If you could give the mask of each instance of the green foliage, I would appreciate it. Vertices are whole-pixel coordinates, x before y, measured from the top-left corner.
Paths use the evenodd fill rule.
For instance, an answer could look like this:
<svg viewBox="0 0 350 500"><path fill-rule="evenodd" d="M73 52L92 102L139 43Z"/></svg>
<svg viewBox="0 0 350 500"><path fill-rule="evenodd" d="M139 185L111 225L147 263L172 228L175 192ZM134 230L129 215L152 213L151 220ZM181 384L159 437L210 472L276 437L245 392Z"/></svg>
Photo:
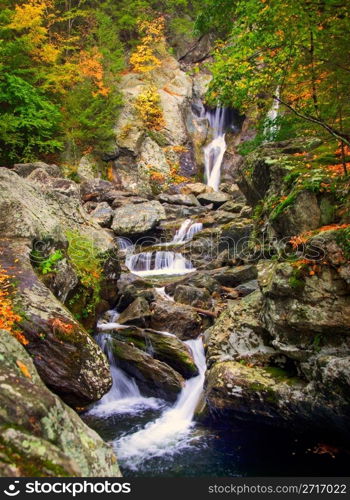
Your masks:
<svg viewBox="0 0 350 500"><path fill-rule="evenodd" d="M224 41L219 43L215 51L215 59L212 67L213 77L207 98L208 102L213 104L218 103L231 106L243 112L249 112L252 117L264 121L268 110L272 105L274 96L278 95L282 103L281 113L288 113L288 119L295 122L301 122L304 129L322 131L349 144L350 116L350 103L348 97L350 74L347 68L350 47L348 43L347 28L349 24L350 12L346 2L340 3L335 0L325 0L321 4L296 0L288 2L277 0L269 2L259 0L227 1L207 0L202 13L197 22L197 26L202 32L217 31L217 27L231 25L229 34ZM227 24L222 20L226 16Z"/></svg>
<svg viewBox="0 0 350 500"><path fill-rule="evenodd" d="M55 267L58 262L64 258L64 256L61 250L56 250L55 252L50 255L50 256L39 263L39 267L42 274L44 275L55 271Z"/></svg>
<svg viewBox="0 0 350 500"><path fill-rule="evenodd" d="M92 95L92 83L86 81L76 86L66 97L66 108L65 117L64 134L63 138L68 148L72 150L73 159L77 160L81 154L82 151L91 148L102 151L110 145L114 138L113 128L117 114L121 104L121 97L119 93L115 91L105 96L98 94Z"/></svg>
<svg viewBox="0 0 350 500"><path fill-rule="evenodd" d="M0 146L1 152L0 161L11 162L18 160L33 160L37 155L51 153L62 148L62 143L55 139L61 115L57 107L46 98L40 91L20 77L8 74L4 74L0 79L0 105L2 109L0 125Z"/></svg>

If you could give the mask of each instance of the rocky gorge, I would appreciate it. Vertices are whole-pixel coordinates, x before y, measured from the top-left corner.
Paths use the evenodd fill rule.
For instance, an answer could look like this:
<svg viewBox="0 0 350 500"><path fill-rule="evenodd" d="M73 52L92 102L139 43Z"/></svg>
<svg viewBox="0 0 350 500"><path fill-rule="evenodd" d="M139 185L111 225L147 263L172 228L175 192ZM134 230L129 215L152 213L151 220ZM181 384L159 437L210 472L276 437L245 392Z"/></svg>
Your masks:
<svg viewBox="0 0 350 500"><path fill-rule="evenodd" d="M1 373L0 378L0 473L5 476L119 476L118 457L128 474L130 463L161 456L159 446L186 439L197 424L215 430L222 424L238 428L241 422L301 434L310 431L343 454L350 443L350 280L348 214L334 212L332 194L315 192L308 184L294 184L304 157L323 149L323 142L312 137L265 144L243 158L235 147L249 135L247 121L232 109L225 119L221 135L212 126L202 102L211 75L204 72L190 76L175 58L161 48L162 64L152 72L152 83L133 71L121 77L124 105L116 126L116 143L108 161L108 175L102 178L89 154L82 157L73 181L61 167L43 162L16 164L11 168L0 167L0 267L4 293L16 318L15 325L2 330L0 340ZM225 134L218 191L205 182L205 148ZM157 130L148 128L134 106L149 92L158 94L162 120ZM115 438L108 429L105 442L89 426L112 425L125 414L132 420L137 412L145 420ZM145 430L151 436L144 450L139 444ZM215 166L218 150L211 149L208 158ZM177 418L183 427L171 427Z"/></svg>

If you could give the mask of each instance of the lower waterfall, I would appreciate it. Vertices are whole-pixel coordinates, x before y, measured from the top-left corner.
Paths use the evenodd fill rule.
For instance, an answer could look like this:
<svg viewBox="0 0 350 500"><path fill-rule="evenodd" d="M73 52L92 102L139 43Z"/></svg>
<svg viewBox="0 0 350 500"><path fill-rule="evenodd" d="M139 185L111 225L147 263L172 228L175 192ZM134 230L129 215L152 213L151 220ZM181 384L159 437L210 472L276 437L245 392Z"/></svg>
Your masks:
<svg viewBox="0 0 350 500"><path fill-rule="evenodd" d="M204 378L206 367L205 357L202 339L197 339L184 342L191 348L194 358L199 370L199 374L197 377L187 380L185 386L181 392L174 406L165 410L158 419L148 424L142 429L130 435L122 437L114 443L118 457L131 468L137 468L139 464L147 458L176 453L184 447L188 446L188 434L193 424L193 416L203 388Z"/></svg>
<svg viewBox="0 0 350 500"><path fill-rule="evenodd" d="M131 272L139 276L176 275L180 275L195 271L195 269L190 261L184 257L181 253L177 253L168 251L156 251L154 252L144 252L137 254L127 256L126 261L126 265Z"/></svg>

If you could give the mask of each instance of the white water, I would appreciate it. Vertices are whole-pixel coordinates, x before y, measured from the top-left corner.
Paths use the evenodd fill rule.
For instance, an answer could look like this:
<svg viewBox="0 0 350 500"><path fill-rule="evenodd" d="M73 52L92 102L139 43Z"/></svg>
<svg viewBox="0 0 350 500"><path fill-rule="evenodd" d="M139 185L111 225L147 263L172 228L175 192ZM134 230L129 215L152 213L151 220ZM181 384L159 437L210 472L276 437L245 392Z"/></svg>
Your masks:
<svg viewBox="0 0 350 500"><path fill-rule="evenodd" d="M270 109L267 114L266 119L266 125L264 129L264 135L267 141L273 141L276 137L279 127L276 121L279 115L280 103L277 99L274 99L273 103ZM280 87L278 86L275 93L278 98L280 97Z"/></svg>
<svg viewBox="0 0 350 500"><path fill-rule="evenodd" d="M166 409L158 419L148 424L142 429L131 435L124 436L115 442L115 446L118 457L131 468L136 470L141 463L148 459L168 454L172 455L189 446L190 431L193 426L193 415L200 398L204 381L206 366L205 357L202 339L200 338L194 340L190 340L185 342L192 350L194 358L199 370L199 375L187 381L174 406L170 409Z"/></svg>
<svg viewBox="0 0 350 500"><path fill-rule="evenodd" d="M167 300L174 302L174 298L169 295L165 292L165 287L157 287L159 288L155 288L155 289L158 294L162 299Z"/></svg>
<svg viewBox="0 0 350 500"><path fill-rule="evenodd" d="M213 139L204 149L205 171L207 185L211 187L216 191L218 191L221 175L221 167L225 152L227 147L225 137L227 122L226 116L227 108L222 108L218 107L214 110L204 110L205 116L208 120L213 133Z"/></svg>
<svg viewBox="0 0 350 500"><path fill-rule="evenodd" d="M129 270L133 273L139 276L175 275L180 275L195 271L195 269L190 261L185 258L181 253L170 252L166 251L157 251L155 252L144 252L137 254L127 256L125 263Z"/></svg>
<svg viewBox="0 0 350 500"><path fill-rule="evenodd" d="M102 417L108 417L115 414L131 413L133 414L142 412L146 408L156 409L163 406L163 402L155 398L147 398L142 396L134 379L130 377L122 370L118 367L111 348L107 342L112 338L109 334L103 333L99 333L96 338L97 342L108 357L113 383L110 390L88 413Z"/></svg>
<svg viewBox="0 0 350 500"><path fill-rule="evenodd" d="M120 251L124 252L134 246L132 242L127 238L122 237L118 237L117 239L117 243Z"/></svg>
<svg viewBox="0 0 350 500"><path fill-rule="evenodd" d="M195 223L190 219L186 219L182 224L178 231L176 233L172 241L172 243L183 243L191 240L194 236L196 234L203 229L203 224L201 223Z"/></svg>

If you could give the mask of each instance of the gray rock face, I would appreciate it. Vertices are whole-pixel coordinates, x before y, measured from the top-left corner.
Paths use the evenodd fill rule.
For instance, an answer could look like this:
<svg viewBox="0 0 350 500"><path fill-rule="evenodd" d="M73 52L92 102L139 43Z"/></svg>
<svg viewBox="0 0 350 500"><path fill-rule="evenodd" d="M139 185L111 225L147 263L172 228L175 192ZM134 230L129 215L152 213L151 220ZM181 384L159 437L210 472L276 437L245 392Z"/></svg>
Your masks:
<svg viewBox="0 0 350 500"><path fill-rule="evenodd" d="M160 221L166 219L165 211L162 205L157 201L151 201L149 202L137 204L137 209L132 205L127 205L114 211L114 219L112 225L113 231L119 236L131 237L143 234L155 228Z"/></svg>
<svg viewBox="0 0 350 500"><path fill-rule="evenodd" d="M0 476L5 477L102 477L100 476L117 477L121 475L112 448L107 444L92 430L83 423L78 415L47 389L41 380L30 357L16 339L3 329L0 333L0 401L1 405L0 420Z"/></svg>
<svg viewBox="0 0 350 500"><path fill-rule="evenodd" d="M44 190L37 189L33 181L19 177L15 172L0 168L0 264L12 276L16 283L14 298L23 318L20 326L29 342L27 347L44 382L71 405L85 405L101 398L111 385L111 380L108 363L102 351L71 314L36 275L31 264L30 255L35 241L37 248L53 243L55 248L68 248L67 231L93 243L94 247L102 254L115 248L113 239L109 233L94 223L82 208L78 197L64 195L49 183ZM47 282L62 302L73 289L78 275L70 268L60 268L65 265L63 261L58 265L56 277ZM109 269L105 276L106 280L118 274L115 259L113 269ZM54 183L65 179L54 179ZM35 175L36 170L28 177Z"/></svg>
<svg viewBox="0 0 350 500"><path fill-rule="evenodd" d="M90 216L102 227L110 227L112 222L112 218L114 214L114 212L110 206L106 202L102 202L98 204L97 204L96 208L90 212Z"/></svg>
<svg viewBox="0 0 350 500"><path fill-rule="evenodd" d="M313 230L319 227L321 222L321 212L316 195L317 194L307 191L302 191L297 197L294 203L290 206L277 218L273 221L272 225L278 234L282 236L292 236L311 230Z"/></svg>
<svg viewBox="0 0 350 500"><path fill-rule="evenodd" d="M151 311L148 303L144 298L138 297L122 312L117 321L121 324L130 324L138 326L147 326L146 324L149 319L151 315Z"/></svg>
<svg viewBox="0 0 350 500"><path fill-rule="evenodd" d="M222 285L227 287L231 287L233 288L245 282L253 280L257 278L258 274L257 269L255 265L246 265L242 266L237 266L229 268L228 267L220 269L216 271L211 271L211 276Z"/></svg>
<svg viewBox="0 0 350 500"><path fill-rule="evenodd" d="M55 165L49 165L43 162L39 162L20 164L15 164L13 169L18 175L22 177L26 177L30 174L37 169L43 170L52 177L61 177L61 172L59 167Z"/></svg>
<svg viewBox="0 0 350 500"><path fill-rule="evenodd" d="M210 309L212 305L212 301L210 293L204 289L191 286L183 285L178 285L175 290L174 296L174 300L179 303L191 305L197 307L206 309Z"/></svg>
<svg viewBox="0 0 350 500"><path fill-rule="evenodd" d="M207 403L214 411L221 410L231 412L238 418L258 419L286 425L306 425L316 429L326 429L349 439L349 415L347 409L350 401L348 359L350 355L350 296L348 283L338 274L343 262L334 245L334 234L325 235L323 266L312 276L308 272L296 278L294 267L288 263L264 262L259 267L259 289L239 301L231 303L205 335L208 344L207 353L210 370L207 381L206 395ZM333 262L329 267L327 261Z"/></svg>

